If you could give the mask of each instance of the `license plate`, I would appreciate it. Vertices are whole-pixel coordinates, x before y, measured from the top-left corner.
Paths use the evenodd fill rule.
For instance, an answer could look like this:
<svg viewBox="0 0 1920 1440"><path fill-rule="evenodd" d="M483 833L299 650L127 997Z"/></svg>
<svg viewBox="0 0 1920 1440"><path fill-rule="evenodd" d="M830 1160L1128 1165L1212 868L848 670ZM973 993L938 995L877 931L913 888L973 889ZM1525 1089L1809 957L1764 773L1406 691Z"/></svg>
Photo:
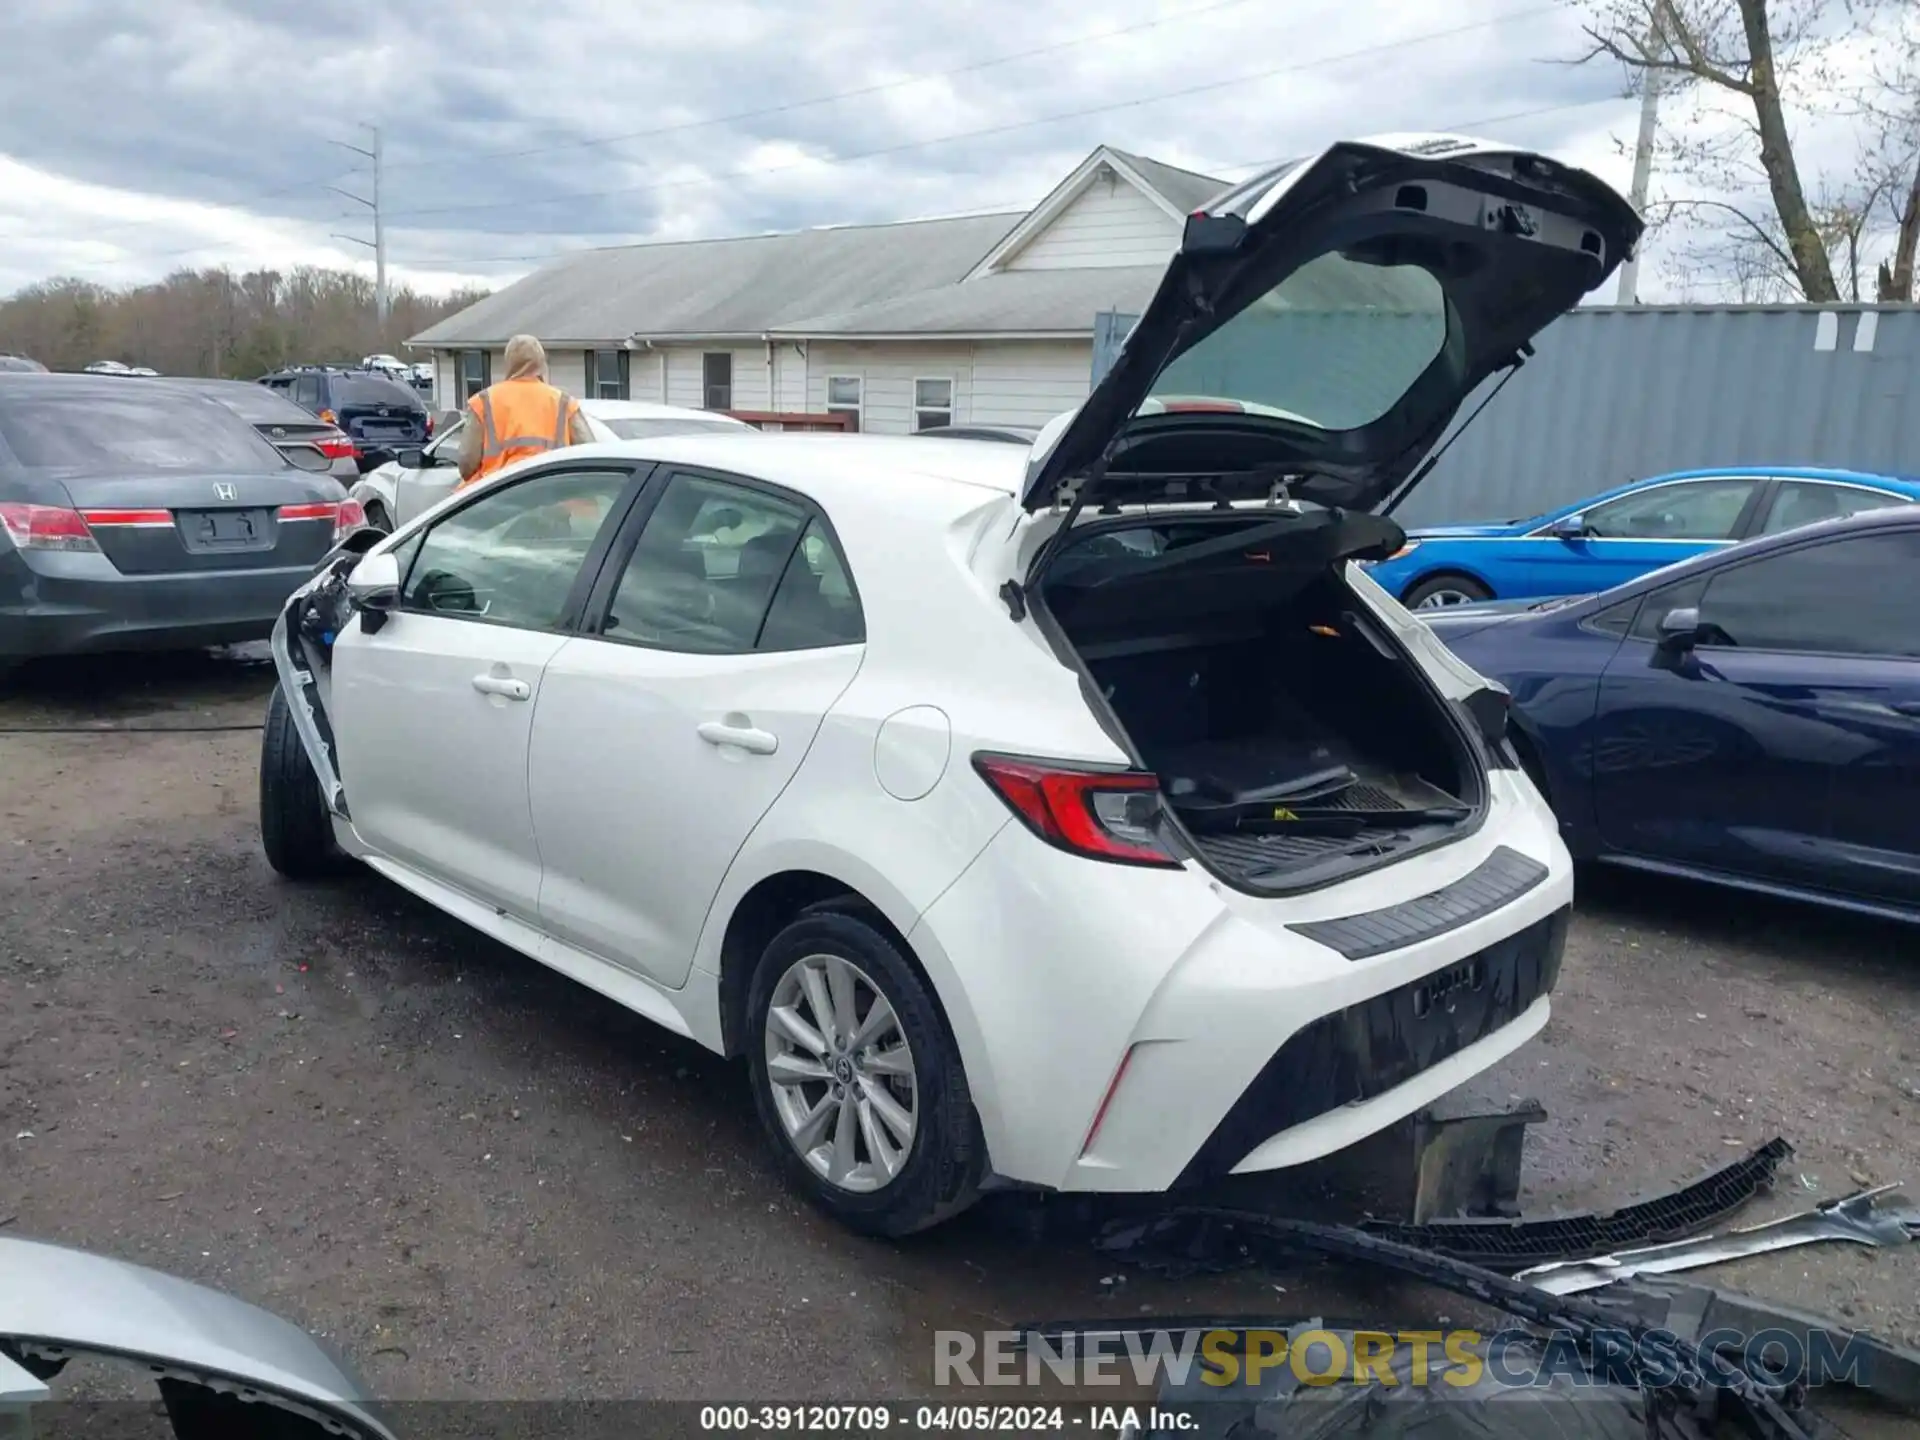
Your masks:
<svg viewBox="0 0 1920 1440"><path fill-rule="evenodd" d="M218 510L181 513L179 519L189 548L206 550L215 549L240 549L271 543L271 531L267 512L263 510Z"/></svg>

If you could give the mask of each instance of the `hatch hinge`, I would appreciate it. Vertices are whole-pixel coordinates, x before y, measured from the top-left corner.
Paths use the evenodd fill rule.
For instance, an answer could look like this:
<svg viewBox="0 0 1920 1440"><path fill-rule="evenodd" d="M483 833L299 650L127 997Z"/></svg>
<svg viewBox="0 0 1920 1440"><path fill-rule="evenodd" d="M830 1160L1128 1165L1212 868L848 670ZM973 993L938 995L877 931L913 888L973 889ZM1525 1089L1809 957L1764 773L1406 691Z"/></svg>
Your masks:
<svg viewBox="0 0 1920 1440"><path fill-rule="evenodd" d="M1009 579L1000 588L998 594L1007 606L1011 617L1016 623L1024 621L1028 612L1026 593L1020 582Z"/></svg>

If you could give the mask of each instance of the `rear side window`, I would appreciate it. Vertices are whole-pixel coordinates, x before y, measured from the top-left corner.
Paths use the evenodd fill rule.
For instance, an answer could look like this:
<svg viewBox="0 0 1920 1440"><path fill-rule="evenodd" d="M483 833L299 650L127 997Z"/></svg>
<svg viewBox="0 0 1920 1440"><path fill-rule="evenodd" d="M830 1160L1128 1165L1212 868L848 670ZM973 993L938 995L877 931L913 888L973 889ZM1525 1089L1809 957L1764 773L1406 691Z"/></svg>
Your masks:
<svg viewBox="0 0 1920 1440"><path fill-rule="evenodd" d="M393 382L376 377L345 376L336 378L333 385L336 405L376 405L401 406L410 409L421 408L418 396L409 390Z"/></svg>
<svg viewBox="0 0 1920 1440"><path fill-rule="evenodd" d="M775 592L755 648L764 651L789 651L864 643L863 613L842 556L819 519L810 521Z"/></svg>
<svg viewBox="0 0 1920 1440"><path fill-rule="evenodd" d="M0 407L0 435L18 463L26 469L93 471L252 471L285 469L286 461L237 415L202 397L127 386L118 393L13 394Z"/></svg>

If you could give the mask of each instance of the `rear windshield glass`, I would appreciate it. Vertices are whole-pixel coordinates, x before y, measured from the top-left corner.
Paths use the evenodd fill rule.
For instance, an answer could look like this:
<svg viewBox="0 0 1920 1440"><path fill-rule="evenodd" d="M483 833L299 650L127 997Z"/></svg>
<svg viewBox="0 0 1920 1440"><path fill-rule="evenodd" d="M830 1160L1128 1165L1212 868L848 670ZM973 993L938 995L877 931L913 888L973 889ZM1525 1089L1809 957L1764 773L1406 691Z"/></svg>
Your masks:
<svg viewBox="0 0 1920 1440"><path fill-rule="evenodd" d="M208 397L225 405L250 423L315 426L315 417L281 394L263 385L251 383L221 383L192 387Z"/></svg>
<svg viewBox="0 0 1920 1440"><path fill-rule="evenodd" d="M720 421L684 420L668 419L617 418L600 420L603 425L621 439L633 440L680 434L741 430L741 425Z"/></svg>
<svg viewBox="0 0 1920 1440"><path fill-rule="evenodd" d="M419 397L407 389L391 381L376 377L364 376L348 376L336 380L334 386L336 403L342 405L375 405L404 406L410 409L419 409Z"/></svg>
<svg viewBox="0 0 1920 1440"><path fill-rule="evenodd" d="M1150 400L1170 409L1183 400L1235 401L1248 412L1274 414L1330 433L1361 428L1386 416L1441 353L1449 334L1447 299L1441 281L1421 266L1363 263L1332 252L1301 266L1262 297L1168 365L1154 385Z"/></svg>
<svg viewBox="0 0 1920 1440"><path fill-rule="evenodd" d="M209 472L284 469L286 462L235 414L197 395L163 395L158 391L127 385L113 387L117 393L7 394L0 401L0 437L19 464L28 469L69 469L99 472L199 470Z"/></svg>

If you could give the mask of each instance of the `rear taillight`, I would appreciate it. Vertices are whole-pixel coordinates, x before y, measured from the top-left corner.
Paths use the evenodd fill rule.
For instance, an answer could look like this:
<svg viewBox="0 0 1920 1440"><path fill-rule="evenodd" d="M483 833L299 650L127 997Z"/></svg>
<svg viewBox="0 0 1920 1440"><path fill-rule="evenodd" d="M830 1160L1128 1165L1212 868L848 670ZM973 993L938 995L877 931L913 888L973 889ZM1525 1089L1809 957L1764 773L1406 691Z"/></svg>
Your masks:
<svg viewBox="0 0 1920 1440"><path fill-rule="evenodd" d="M347 498L340 503L334 531L334 540L336 544L355 531L366 526L367 519L362 502Z"/></svg>
<svg viewBox="0 0 1920 1440"><path fill-rule="evenodd" d="M434 420L433 415L429 414L425 416L425 432L426 436L431 437L434 431Z"/></svg>
<svg viewBox="0 0 1920 1440"><path fill-rule="evenodd" d="M358 458L358 450L352 439L343 432L335 432L334 434L321 436L314 442L322 454L329 459Z"/></svg>
<svg viewBox="0 0 1920 1440"><path fill-rule="evenodd" d="M1033 833L1057 848L1086 857L1131 864L1171 868L1181 864L1158 837L1163 811L1157 778L1149 773L1083 769L1043 760L980 753L973 758L976 770Z"/></svg>
<svg viewBox="0 0 1920 1440"><path fill-rule="evenodd" d="M22 503L0 502L0 525L16 548L61 551L98 551L99 547L80 511L61 507Z"/></svg>
<svg viewBox="0 0 1920 1440"><path fill-rule="evenodd" d="M308 502L282 506L276 513L280 522L330 522L333 527L333 541L337 543L366 524L364 508L360 501L349 499L336 502Z"/></svg>

